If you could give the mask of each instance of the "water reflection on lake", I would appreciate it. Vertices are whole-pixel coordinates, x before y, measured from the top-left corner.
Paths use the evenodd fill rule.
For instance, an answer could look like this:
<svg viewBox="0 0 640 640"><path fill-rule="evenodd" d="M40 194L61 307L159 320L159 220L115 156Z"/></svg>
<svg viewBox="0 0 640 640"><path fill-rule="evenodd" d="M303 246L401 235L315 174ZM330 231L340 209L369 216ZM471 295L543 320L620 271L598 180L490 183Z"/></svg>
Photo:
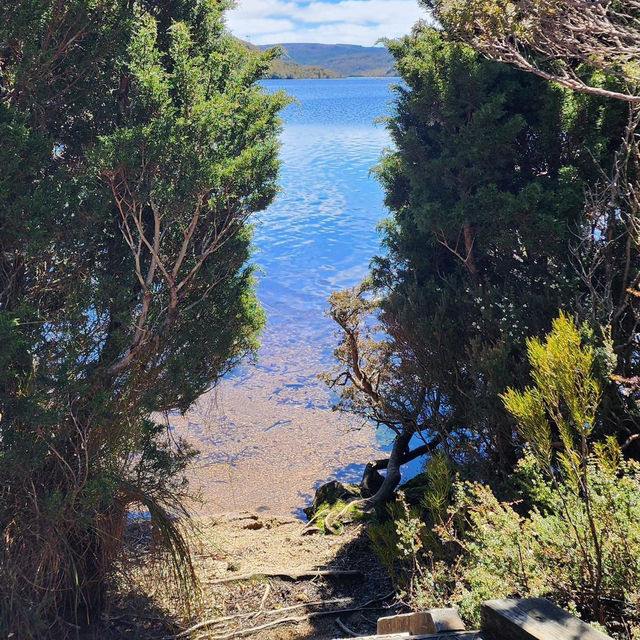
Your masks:
<svg viewBox="0 0 640 640"><path fill-rule="evenodd" d="M284 89L298 101L286 108L282 145L281 194L270 208L258 217L255 236L255 262L260 268L258 295L269 316L257 364L239 368L212 392L203 396L189 415L170 417L177 431L194 439L202 453L193 473L192 485L202 487L206 512L248 509L272 510L279 513L296 511L310 499L316 486L329 479L358 480L366 462L379 454L381 445L371 427L354 430L359 424L330 410L331 397L316 373L331 366L331 352L335 341L333 323L323 314L331 291L355 284L366 274L371 257L379 251L378 222L386 215L382 203L382 190L369 171L390 141L383 125L373 122L388 113L392 79L355 78L332 80L265 81L266 91Z"/></svg>

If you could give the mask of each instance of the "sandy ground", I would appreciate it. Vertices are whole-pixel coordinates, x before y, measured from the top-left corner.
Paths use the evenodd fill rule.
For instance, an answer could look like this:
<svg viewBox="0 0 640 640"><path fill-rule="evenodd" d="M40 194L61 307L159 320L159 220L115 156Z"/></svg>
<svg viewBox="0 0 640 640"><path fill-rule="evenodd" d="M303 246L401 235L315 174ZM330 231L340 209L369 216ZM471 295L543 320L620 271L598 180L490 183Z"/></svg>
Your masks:
<svg viewBox="0 0 640 640"><path fill-rule="evenodd" d="M377 617L389 612L384 607L391 600L378 600L392 590L387 576L370 549L367 535L361 525L350 525L341 535L303 534L306 524L298 518L303 507L311 503L316 487L331 479L359 481L365 463L381 455L381 446L372 427L360 429L358 421L331 411L332 394L317 377L318 346L298 341L272 344L268 340L257 365L244 367L202 397L186 415L169 415L169 424L175 436L187 438L200 452L189 476L191 490L201 492L202 502L191 509L196 515L189 539L200 591L187 601L182 599L170 572L151 550L150 524L144 520L132 526L128 536L130 561L118 575L104 621L93 637L103 640L156 640L174 638L229 640L242 637L258 640L326 640L349 635L337 625L337 619L358 633L374 633ZM355 576L313 576L300 579L266 574L318 569L359 571ZM360 611L304 618L310 614L358 607L378 598ZM217 621L187 633L188 628L208 620ZM237 579L245 574L255 574L251 579ZM280 624L284 618L297 618Z"/></svg>
<svg viewBox="0 0 640 640"><path fill-rule="evenodd" d="M279 623L284 618L303 618L309 613L358 607L389 593L391 589L387 575L372 552L362 525L349 525L342 535L328 536L317 533L304 536L305 522L292 518L279 518L261 514L237 513L199 520L191 537L191 546L201 590L193 610L189 614L175 589L167 586L171 581L162 565L153 562L149 549L149 526L142 524L131 532L137 563L113 599L99 637L111 640L128 638L147 639L173 638L198 623L215 618L218 622L194 630L179 637L218 640L245 637L261 640L326 640L347 636L337 624L336 618L358 633L374 633L377 617L389 614L388 599L369 604L362 611L341 613ZM264 574L292 574L313 569L358 571L357 575L324 576L299 578ZM257 627L265 627L254 632L247 631Z"/></svg>
<svg viewBox="0 0 640 640"><path fill-rule="evenodd" d="M189 440L201 453L189 471L190 486L201 493L203 501L196 513L201 516L244 510L280 515L301 514L301 509L312 502L315 489L332 478L347 482L359 482L365 463L384 454L371 424L361 429L360 420L331 410L333 399L329 390L317 377L318 369L316 347L297 344L266 347L258 365L244 367L234 376L223 380L216 389L202 396L186 415L171 414L169 421L174 433Z"/></svg>

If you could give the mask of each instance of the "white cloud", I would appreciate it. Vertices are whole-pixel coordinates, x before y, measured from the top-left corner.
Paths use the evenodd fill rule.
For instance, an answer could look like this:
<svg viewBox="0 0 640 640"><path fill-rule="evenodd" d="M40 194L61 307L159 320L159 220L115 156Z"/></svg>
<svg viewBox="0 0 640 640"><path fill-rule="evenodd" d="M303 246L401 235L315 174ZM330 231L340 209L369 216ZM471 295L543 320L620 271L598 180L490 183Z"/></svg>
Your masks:
<svg viewBox="0 0 640 640"><path fill-rule="evenodd" d="M228 13L227 23L233 34L257 44L264 44L280 42L309 42L358 44L372 46L380 37L398 37L409 32L414 23L421 18L426 17L426 12L418 6L417 0L343 0L336 2L317 0L303 3L286 0L239 0L238 8Z"/></svg>
<svg viewBox="0 0 640 640"><path fill-rule="evenodd" d="M230 25L231 30L239 37L253 41L251 38L246 38L244 34L265 33L272 33L280 31L287 31L295 29L295 23L289 20L283 19L264 17L247 17L242 19L240 29L234 28Z"/></svg>

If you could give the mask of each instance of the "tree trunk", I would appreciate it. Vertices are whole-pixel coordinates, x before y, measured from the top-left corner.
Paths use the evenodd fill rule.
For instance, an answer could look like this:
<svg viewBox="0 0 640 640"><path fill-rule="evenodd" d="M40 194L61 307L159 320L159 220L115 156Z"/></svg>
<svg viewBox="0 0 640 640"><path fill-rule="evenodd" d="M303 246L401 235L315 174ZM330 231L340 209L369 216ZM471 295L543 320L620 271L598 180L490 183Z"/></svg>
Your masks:
<svg viewBox="0 0 640 640"><path fill-rule="evenodd" d="M463 231L466 255L465 263L473 281L474 286L478 286L480 282L474 255L474 241L475 241L470 224L463 224Z"/></svg>
<svg viewBox="0 0 640 640"><path fill-rule="evenodd" d="M360 493L363 498L370 498L376 494L384 482L384 477L379 471L380 468L386 468L389 459L384 460L377 460L373 462L369 462L366 466L360 484Z"/></svg>
<svg viewBox="0 0 640 640"><path fill-rule="evenodd" d="M106 604L106 587L107 577L113 561L120 549L123 539L126 516L126 507L123 502L118 501L110 506L102 516L97 516L94 528L87 530L80 530L74 539L73 534L68 541L73 560L73 566L64 566L66 582L68 586L68 594L63 607L63 617L72 624L89 625L99 621Z"/></svg>
<svg viewBox="0 0 640 640"><path fill-rule="evenodd" d="M360 485L361 496L364 498L369 498L375 495L384 481L384 477L378 472L383 469L387 469L389 462L389 458L381 459L370 462L366 465ZM421 456L426 455L431 453L435 445L437 438L433 438L431 442L426 443L410 451L408 449L401 458L400 465L405 464Z"/></svg>
<svg viewBox="0 0 640 640"><path fill-rule="evenodd" d="M371 504L376 507L384 504L390 501L396 488L401 480L400 466L403 464L413 432L404 431L395 437L392 450L387 463L387 473L381 485L375 494L370 499Z"/></svg>

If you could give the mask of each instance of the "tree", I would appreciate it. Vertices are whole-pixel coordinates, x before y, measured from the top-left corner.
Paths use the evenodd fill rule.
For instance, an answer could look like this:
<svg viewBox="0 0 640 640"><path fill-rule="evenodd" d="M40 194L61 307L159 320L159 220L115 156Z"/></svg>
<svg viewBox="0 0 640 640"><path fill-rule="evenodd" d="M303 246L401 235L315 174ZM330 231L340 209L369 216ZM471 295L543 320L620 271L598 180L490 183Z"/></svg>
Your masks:
<svg viewBox="0 0 640 640"><path fill-rule="evenodd" d="M614 378L618 386L617 398L610 392L606 401L611 418L627 446L638 438L638 328L640 324L640 269L638 208L640 201L638 139L639 109L637 56L640 50L639 5L635 2L539 0L533 2L425 0L449 36L467 43L487 57L509 63L575 91L572 101L584 103L584 94L610 98L606 110L623 118L623 106L627 105L627 124L621 131L607 130L604 139L611 150L602 158L595 158L600 170L586 186L585 216L587 220L573 249L573 262L585 289L580 312L593 326L610 325L616 348L618 366ZM634 455L640 455L637 443L633 447Z"/></svg>
<svg viewBox="0 0 640 640"><path fill-rule="evenodd" d="M193 453L150 417L173 409L184 410L238 361L254 352L262 318L252 287L249 215L268 206L276 192L278 112L285 103L283 95L266 95L255 83L267 70L271 56L251 53L225 33L222 18L227 2L184 0L172 3L114 0L60 2L36 0L0 8L0 125L4 140L0 153L5 172L0 181L0 338L0 525L5 543L0 554L0 630L26 637L62 637L68 630L64 618L80 623L97 618L103 604L105 578L120 545L120 534L129 503L144 503L179 555L186 551L170 515L184 510L182 471Z"/></svg>
<svg viewBox="0 0 640 640"><path fill-rule="evenodd" d="M364 422L389 429L395 434L389 458L377 460L366 465L361 484L361 493L371 506L378 507L387 503L401 479L400 466L427 453L434 452L438 444L447 445L446 421L440 421L442 396L426 370L421 369L416 355L412 350L411 342L397 339L404 334L401 326L395 326L394 340L382 336L391 328L374 323L378 303L372 296L371 283L366 282L358 287L333 293L329 300L329 315L341 328L341 339L334 353L336 369L321 376L331 389L340 389L340 398L333 408L361 417ZM423 443L411 449L413 438L419 438ZM380 470L386 470L385 478L381 478Z"/></svg>
<svg viewBox="0 0 640 640"><path fill-rule="evenodd" d="M449 34L455 38L468 43L489 58L506 62L570 89L634 103L640 102L638 91L640 72L637 61L640 54L640 5L632 0L617 2L610 0L422 0ZM622 87L605 87L592 72L594 68L622 80Z"/></svg>
<svg viewBox="0 0 640 640"><path fill-rule="evenodd" d="M396 114L388 123L396 149L387 153L377 170L393 217L383 225L383 241L388 253L373 260L371 294L334 296L330 313L342 328L343 339L336 353L339 364L330 379L343 389L338 408L356 413L395 430L400 461L410 455L407 443L419 432L430 450L443 448L484 479L507 479L521 447L512 420L496 398L505 387L525 381L526 337L547 331L559 308L577 304L582 294L580 279L571 265L571 244L584 223L583 187L597 176L597 160L611 158L611 136L623 130L624 116L597 103L594 97L573 103L565 93L534 76L485 59L465 45L449 41L437 30L421 27L411 36L389 45L407 87L397 87ZM380 328L369 332L367 314L379 317Z"/></svg>

